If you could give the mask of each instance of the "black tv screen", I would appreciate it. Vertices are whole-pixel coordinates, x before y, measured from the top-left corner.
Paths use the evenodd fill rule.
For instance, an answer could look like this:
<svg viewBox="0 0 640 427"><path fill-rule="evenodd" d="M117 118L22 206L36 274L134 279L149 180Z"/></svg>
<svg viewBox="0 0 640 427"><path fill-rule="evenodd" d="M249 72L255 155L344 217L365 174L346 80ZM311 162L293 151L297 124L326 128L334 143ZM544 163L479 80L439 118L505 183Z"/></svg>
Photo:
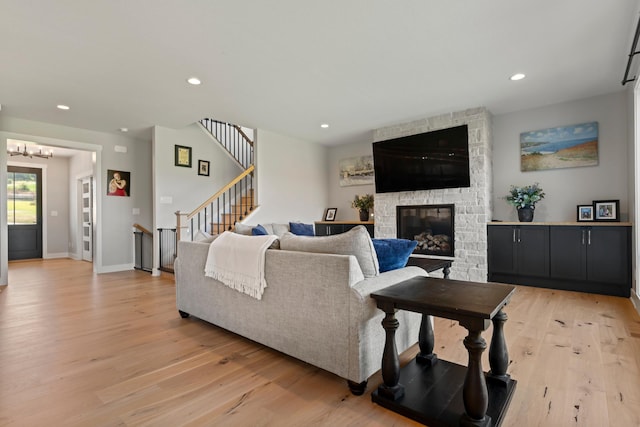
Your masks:
<svg viewBox="0 0 640 427"><path fill-rule="evenodd" d="M373 143L373 152L376 192L381 193L450 188L470 187L468 139L468 129L466 125L456 127L397 138Z"/></svg>

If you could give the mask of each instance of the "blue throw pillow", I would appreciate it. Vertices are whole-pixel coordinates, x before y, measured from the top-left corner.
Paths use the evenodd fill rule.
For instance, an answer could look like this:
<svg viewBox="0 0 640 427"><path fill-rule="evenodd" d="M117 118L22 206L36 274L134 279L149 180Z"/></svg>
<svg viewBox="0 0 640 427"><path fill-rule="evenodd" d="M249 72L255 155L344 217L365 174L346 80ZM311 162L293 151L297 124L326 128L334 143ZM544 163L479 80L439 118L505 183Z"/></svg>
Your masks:
<svg viewBox="0 0 640 427"><path fill-rule="evenodd" d="M296 235L303 236L315 236L313 224L308 224L289 222L290 232Z"/></svg>
<svg viewBox="0 0 640 427"><path fill-rule="evenodd" d="M409 257L417 245L417 241L404 239L372 239L373 244L376 251L379 267L379 272L383 272L401 268L405 266Z"/></svg>
<svg viewBox="0 0 640 427"><path fill-rule="evenodd" d="M263 235L267 235L269 234L265 228L261 225L260 224L255 227L252 228L252 235L255 236Z"/></svg>

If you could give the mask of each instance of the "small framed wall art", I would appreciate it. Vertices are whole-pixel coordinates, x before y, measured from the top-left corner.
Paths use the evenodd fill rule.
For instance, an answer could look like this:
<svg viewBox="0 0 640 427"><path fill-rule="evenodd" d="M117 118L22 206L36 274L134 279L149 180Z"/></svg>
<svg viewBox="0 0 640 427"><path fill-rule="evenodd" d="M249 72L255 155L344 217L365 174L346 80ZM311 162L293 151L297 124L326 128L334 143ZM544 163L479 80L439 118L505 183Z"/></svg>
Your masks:
<svg viewBox="0 0 640 427"><path fill-rule="evenodd" d="M192 151L191 147L183 146L179 145L175 145L175 166L187 167L191 168L192 164Z"/></svg>
<svg viewBox="0 0 640 427"><path fill-rule="evenodd" d="M336 214L337 212L337 208L328 208L326 211L324 218L325 221L335 221Z"/></svg>
<svg viewBox="0 0 640 427"><path fill-rule="evenodd" d="M209 176L210 174L209 172L210 162L205 160L199 160L198 163L198 175L205 176Z"/></svg>
<svg viewBox="0 0 640 427"><path fill-rule="evenodd" d="M604 200L600 201L593 201L593 205L594 211L595 221L609 221L611 222L620 221L619 210L619 200Z"/></svg>
<svg viewBox="0 0 640 427"><path fill-rule="evenodd" d="M593 221L594 219L594 209L593 205L578 205L577 208L577 220L578 222L582 222Z"/></svg>

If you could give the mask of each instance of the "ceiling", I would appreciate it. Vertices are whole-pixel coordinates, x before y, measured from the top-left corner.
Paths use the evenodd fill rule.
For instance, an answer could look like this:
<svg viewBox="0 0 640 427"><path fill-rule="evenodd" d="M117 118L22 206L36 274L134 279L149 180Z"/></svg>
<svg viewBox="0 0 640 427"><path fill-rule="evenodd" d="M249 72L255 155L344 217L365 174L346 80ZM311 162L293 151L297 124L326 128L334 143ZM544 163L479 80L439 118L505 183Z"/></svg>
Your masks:
<svg viewBox="0 0 640 427"><path fill-rule="evenodd" d="M47 1L0 0L0 115L114 133L125 126L133 137L149 139L152 125L179 128L207 117L329 145L372 140L373 129L439 114L482 106L498 114L624 90L621 84L640 9L637 0L570 0L538 2L527 0L329 0L215 1L87 0ZM526 73L526 79L513 83L508 77L517 72ZM185 83L191 75L203 80L199 87ZM68 112L55 108L58 103L70 106Z"/></svg>

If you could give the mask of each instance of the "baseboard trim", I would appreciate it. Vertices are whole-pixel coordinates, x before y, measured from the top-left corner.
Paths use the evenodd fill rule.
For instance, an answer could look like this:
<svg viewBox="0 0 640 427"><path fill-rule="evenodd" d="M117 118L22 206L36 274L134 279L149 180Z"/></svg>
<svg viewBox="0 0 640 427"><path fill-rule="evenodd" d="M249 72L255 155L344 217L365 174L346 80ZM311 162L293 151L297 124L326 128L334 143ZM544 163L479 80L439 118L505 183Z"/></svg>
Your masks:
<svg viewBox="0 0 640 427"><path fill-rule="evenodd" d="M97 273L99 274L106 273L110 273L123 271L132 270L134 269L134 264L132 263L130 264L126 264L107 266L102 266Z"/></svg>
<svg viewBox="0 0 640 427"><path fill-rule="evenodd" d="M635 293L635 289L632 289L632 292L630 298L632 303L634 307L640 316L640 298L636 292Z"/></svg>
<svg viewBox="0 0 640 427"><path fill-rule="evenodd" d="M63 253L48 253L42 257L44 258L42 259L48 259L67 258L71 258L70 254L67 252Z"/></svg>

